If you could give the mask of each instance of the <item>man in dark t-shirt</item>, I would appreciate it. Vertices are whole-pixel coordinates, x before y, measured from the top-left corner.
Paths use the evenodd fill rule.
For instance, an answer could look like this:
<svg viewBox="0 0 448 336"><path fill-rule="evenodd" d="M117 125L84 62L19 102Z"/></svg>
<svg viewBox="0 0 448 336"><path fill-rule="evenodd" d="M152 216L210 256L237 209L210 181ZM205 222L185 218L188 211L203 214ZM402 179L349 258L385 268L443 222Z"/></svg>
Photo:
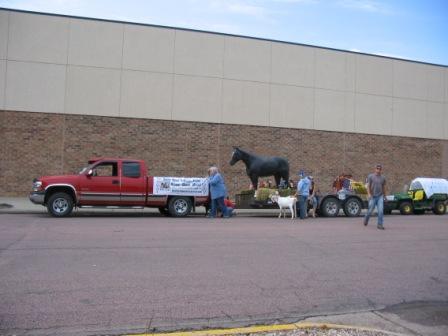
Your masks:
<svg viewBox="0 0 448 336"><path fill-rule="evenodd" d="M375 172L368 175L367 180L367 189L369 204L368 210L366 216L364 217L363 224L367 227L371 214L376 206L378 214L378 218L377 229L384 230L383 222L384 200L386 193L385 187L386 183L386 179L382 174L382 167L379 163L375 167Z"/></svg>

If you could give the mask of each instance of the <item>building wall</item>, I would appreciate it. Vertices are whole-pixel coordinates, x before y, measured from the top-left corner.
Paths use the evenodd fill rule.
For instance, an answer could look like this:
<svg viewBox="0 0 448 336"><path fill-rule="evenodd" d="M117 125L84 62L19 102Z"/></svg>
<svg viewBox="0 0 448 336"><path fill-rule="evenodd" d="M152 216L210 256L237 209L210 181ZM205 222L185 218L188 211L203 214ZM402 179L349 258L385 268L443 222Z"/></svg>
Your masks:
<svg viewBox="0 0 448 336"><path fill-rule="evenodd" d="M283 156L289 159L292 175L301 168L313 173L324 191L328 191L335 176L344 171L362 181L377 161L384 164L391 191L399 190L415 176L448 176L448 67L279 42L161 27L0 10L0 195L23 196L29 191L32 179L43 174L75 173L91 156L112 156L141 158L147 161L152 175L204 175L209 165L216 164L222 168L232 194L247 188L249 182L242 162L231 168L228 164L232 149L236 145L258 154Z"/></svg>
<svg viewBox="0 0 448 336"><path fill-rule="evenodd" d="M107 156L142 158L148 163L149 174L157 176L205 176L209 165L221 166L231 196L248 187L250 182L242 162L230 167L229 163L234 144L259 154L281 156L288 159L293 180L297 180L296 172L301 169L313 173L322 192L331 191L332 180L342 172L352 173L355 179L363 181L376 162L382 163L389 183L388 191L401 191L404 185L417 176L440 176L442 172L440 163L448 148L448 141L442 140L386 136L285 128L176 121L61 114L4 111L0 116L0 196L25 196L30 190L33 178L38 176L77 173L90 157Z"/></svg>
<svg viewBox="0 0 448 336"><path fill-rule="evenodd" d="M1 10L0 17L0 109L35 112L144 118L292 128L440 139L448 139L448 68L439 66L293 44L178 29Z"/></svg>

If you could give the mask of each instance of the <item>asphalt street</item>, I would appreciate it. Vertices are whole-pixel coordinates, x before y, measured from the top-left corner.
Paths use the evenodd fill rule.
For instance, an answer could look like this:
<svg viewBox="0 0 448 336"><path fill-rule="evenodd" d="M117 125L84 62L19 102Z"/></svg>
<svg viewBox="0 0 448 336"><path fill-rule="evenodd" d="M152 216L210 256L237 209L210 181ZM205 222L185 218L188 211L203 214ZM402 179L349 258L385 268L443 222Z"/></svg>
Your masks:
<svg viewBox="0 0 448 336"><path fill-rule="evenodd" d="M70 218L56 219L42 214L0 214L0 335L111 335L136 332L238 326L262 323L289 322L321 316L339 316L362 312L402 310L401 315L417 323L447 323L448 281L448 216L425 215L421 216L386 216L385 231L376 230L375 217L367 227L362 226L362 218L319 218L302 221L269 217L240 216L229 219L209 219L199 216L178 219L162 217L152 213L138 214L79 214ZM427 303L444 309L435 312L442 321L434 322L434 313L424 318L408 313L403 307Z"/></svg>

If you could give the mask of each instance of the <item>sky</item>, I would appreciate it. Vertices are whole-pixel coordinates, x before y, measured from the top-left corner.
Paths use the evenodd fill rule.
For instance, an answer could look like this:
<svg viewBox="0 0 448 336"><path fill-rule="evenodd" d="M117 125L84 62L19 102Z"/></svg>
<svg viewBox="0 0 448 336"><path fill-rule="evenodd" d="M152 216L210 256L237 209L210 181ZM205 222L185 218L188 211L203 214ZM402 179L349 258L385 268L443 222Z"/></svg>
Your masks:
<svg viewBox="0 0 448 336"><path fill-rule="evenodd" d="M193 29L291 42L418 61L435 64L448 65L448 0L272 0L46 0L0 0L0 7L61 14Z"/></svg>

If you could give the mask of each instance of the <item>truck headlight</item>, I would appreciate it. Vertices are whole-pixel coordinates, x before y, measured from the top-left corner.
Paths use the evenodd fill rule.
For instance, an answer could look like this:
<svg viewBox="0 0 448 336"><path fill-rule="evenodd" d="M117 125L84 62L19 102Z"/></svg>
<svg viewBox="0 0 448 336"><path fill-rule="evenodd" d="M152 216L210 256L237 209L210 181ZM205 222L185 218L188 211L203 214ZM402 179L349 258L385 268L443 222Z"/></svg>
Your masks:
<svg viewBox="0 0 448 336"><path fill-rule="evenodd" d="M42 184L42 182L37 180L33 182L33 191L37 191L41 190Z"/></svg>

